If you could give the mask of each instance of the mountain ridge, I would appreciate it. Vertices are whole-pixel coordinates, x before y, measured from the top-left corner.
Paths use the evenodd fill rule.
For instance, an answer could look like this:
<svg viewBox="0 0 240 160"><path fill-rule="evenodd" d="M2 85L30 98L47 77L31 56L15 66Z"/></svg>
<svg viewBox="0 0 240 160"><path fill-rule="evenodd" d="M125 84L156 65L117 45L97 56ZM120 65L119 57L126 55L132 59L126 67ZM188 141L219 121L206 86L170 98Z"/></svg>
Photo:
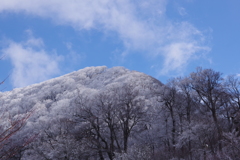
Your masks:
<svg viewBox="0 0 240 160"><path fill-rule="evenodd" d="M98 74L104 73L104 72L108 71L112 72L113 75L115 75L118 73L123 74L123 72L127 72L129 75L129 73L134 74L140 74L148 76L152 78L155 82L159 82L159 84L163 85L160 81L153 77L144 73L133 70L130 70L124 67L118 66L110 68L108 68L105 66L93 66L91 67L86 67L82 69L80 69L76 71L71 72L64 75L47 80L42 82L29 85L25 87L17 88L12 89L14 90L4 92L0 92L0 94L15 92L17 92L20 90L24 90L33 87L46 84L47 83L54 81L59 81L59 80L64 78L65 77L69 77L75 80L77 80L81 79L81 78L77 77L79 78L76 77L79 72L85 72L85 76L87 77L82 77L83 80L85 78L92 78ZM96 73L95 72L94 74L92 69L95 69ZM123 70L121 71L119 73L119 70Z"/></svg>

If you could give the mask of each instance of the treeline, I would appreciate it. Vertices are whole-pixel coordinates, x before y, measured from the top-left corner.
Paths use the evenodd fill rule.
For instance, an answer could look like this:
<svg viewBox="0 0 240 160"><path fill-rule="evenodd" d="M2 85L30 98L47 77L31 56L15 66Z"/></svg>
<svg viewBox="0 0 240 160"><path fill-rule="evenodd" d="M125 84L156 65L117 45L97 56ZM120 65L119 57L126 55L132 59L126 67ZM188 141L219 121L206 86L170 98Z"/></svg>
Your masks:
<svg viewBox="0 0 240 160"><path fill-rule="evenodd" d="M223 77L221 73L210 69L197 68L197 70L188 76L171 79L168 83L164 85L152 78L144 76L122 82L109 84L104 87L97 90L93 88L91 89L76 88L74 92L69 93L61 92L61 94L69 94L67 99L59 99L60 93L53 90L49 94L42 97L40 103L44 104L44 108L49 115L45 117L38 115L37 111L32 111L21 115L22 121L26 124L15 131L8 137L4 139L7 134L0 134L0 145L1 149L0 154L3 159L11 149L10 144L19 147L7 159L16 159L23 160L27 159L50 160L73 160L80 159L87 160L98 159L103 160L107 159L114 160L175 160L179 160L183 159L188 160L221 160L225 159L232 160L238 160L240 156L240 82L237 76L233 76ZM25 123L24 115L27 116L35 112ZM2 126L1 133L7 133Z"/></svg>

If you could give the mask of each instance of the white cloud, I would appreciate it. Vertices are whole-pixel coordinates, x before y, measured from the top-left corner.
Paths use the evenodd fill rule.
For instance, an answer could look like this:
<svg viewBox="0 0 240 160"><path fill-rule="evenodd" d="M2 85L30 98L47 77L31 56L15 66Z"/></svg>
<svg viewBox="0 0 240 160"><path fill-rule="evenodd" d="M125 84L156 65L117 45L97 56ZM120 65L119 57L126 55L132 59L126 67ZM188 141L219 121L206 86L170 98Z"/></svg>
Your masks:
<svg viewBox="0 0 240 160"><path fill-rule="evenodd" d="M166 54L164 65L164 67L161 71L161 74L165 74L172 70L174 70L181 71L192 57L193 57L193 54L199 52L199 51L204 48L197 47L194 43L184 43L179 42L181 43L174 43L170 45L165 47L163 50ZM206 49L207 51L207 48Z"/></svg>
<svg viewBox="0 0 240 160"><path fill-rule="evenodd" d="M196 54L209 50L204 44L204 35L190 23L186 22L175 23L166 17L165 13L167 0L134 0L136 1L128 0L67 0L49 0L45 1L41 0L9 0L1 2L0 11L17 12L23 12L29 14L52 19L57 24L70 25L78 30L87 29L98 29L105 32L110 31L116 32L126 47L126 51L137 50L145 53L151 56L154 55L158 57L165 57L162 73L165 73L179 69L179 67L186 65ZM181 14L186 14L184 7L178 12Z"/></svg>
<svg viewBox="0 0 240 160"><path fill-rule="evenodd" d="M187 22L184 22L176 24L173 25L169 28L168 39L166 39L166 44L162 47L161 52L165 58L163 67L160 73L161 74L166 74L170 72L171 71L176 71L181 72L191 60L197 59L202 56L206 53L210 51L209 47L204 45L205 39L201 32L191 25L191 24Z"/></svg>
<svg viewBox="0 0 240 160"><path fill-rule="evenodd" d="M48 79L53 77L53 76L58 74L60 71L59 66L59 62L61 58L61 57L56 55L52 55L48 53L44 50L43 45L44 45L42 40L32 37L30 37L27 41L19 43L18 43L11 41L8 42L8 46L2 50L2 53L6 55L10 60L13 66L13 72L11 76L11 79L14 87L23 87L31 84L40 82Z"/></svg>
<svg viewBox="0 0 240 160"><path fill-rule="evenodd" d="M179 6L178 11L181 16L183 16L187 15L186 9L182 7L180 7Z"/></svg>

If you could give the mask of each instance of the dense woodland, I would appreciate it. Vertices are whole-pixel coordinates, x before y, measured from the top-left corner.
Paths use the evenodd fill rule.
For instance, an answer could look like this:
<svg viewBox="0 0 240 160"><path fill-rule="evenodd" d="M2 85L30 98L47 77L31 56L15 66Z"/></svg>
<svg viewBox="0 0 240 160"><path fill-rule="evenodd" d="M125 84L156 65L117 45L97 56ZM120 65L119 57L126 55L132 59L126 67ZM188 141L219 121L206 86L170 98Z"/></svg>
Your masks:
<svg viewBox="0 0 240 160"><path fill-rule="evenodd" d="M21 160L114 160L230 160L240 160L240 82L237 76L223 77L221 73L210 69L197 68L196 71L185 77L171 78L167 84L163 84L158 80L139 72L128 70L122 67L107 68L103 67L89 67L52 80L7 92L0 92L0 159Z"/></svg>

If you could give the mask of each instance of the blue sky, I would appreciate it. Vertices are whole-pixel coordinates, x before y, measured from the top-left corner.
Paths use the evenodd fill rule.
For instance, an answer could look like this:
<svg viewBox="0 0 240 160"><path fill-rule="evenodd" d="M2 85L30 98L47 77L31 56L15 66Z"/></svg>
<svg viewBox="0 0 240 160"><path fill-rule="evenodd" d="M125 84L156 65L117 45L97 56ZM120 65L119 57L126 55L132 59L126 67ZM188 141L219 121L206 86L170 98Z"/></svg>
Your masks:
<svg viewBox="0 0 240 160"><path fill-rule="evenodd" d="M229 1L225 0L139 0L67 0L49 0L45 1L39 0L0 0L0 54L3 58L0 62L0 79L2 80L11 75L1 87L4 91L40 82L80 69L90 66L97 66L104 65L108 67L119 66L123 66L129 69L143 72L157 78L163 82L172 77L186 75L195 70L198 65L204 68L211 68L226 74L240 74L240 0L234 0Z"/></svg>

